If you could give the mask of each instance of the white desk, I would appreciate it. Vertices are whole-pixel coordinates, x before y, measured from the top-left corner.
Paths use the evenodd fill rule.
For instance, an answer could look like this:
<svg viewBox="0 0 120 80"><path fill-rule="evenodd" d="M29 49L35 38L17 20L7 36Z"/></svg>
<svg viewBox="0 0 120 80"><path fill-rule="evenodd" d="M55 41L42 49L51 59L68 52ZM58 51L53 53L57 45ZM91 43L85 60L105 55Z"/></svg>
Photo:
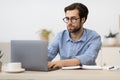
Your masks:
<svg viewBox="0 0 120 80"><path fill-rule="evenodd" d="M120 71L116 71L100 70L58 70L54 71L47 72L35 71L26 71L22 73L10 73L0 72L0 80L120 80Z"/></svg>

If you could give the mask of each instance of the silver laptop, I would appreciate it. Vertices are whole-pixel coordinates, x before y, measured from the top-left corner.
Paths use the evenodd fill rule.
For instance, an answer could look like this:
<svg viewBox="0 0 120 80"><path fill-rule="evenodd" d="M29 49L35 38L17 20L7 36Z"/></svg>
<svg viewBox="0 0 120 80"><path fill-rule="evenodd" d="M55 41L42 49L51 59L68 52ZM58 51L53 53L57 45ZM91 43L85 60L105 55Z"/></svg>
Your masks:
<svg viewBox="0 0 120 80"><path fill-rule="evenodd" d="M49 71L48 66L48 52L47 45L48 45L47 41L35 40L11 40L11 62L20 62L22 63L22 67L26 69L27 70L42 71Z"/></svg>

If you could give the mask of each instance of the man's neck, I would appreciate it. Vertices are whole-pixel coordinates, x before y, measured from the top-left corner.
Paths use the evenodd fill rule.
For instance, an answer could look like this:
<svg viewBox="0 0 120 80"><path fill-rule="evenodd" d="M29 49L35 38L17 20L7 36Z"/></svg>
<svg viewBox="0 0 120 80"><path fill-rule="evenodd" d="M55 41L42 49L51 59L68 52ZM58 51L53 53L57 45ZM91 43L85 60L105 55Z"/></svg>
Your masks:
<svg viewBox="0 0 120 80"><path fill-rule="evenodd" d="M70 33L71 39L75 42L79 40L82 35L84 30L83 31L83 27L82 29L75 33Z"/></svg>

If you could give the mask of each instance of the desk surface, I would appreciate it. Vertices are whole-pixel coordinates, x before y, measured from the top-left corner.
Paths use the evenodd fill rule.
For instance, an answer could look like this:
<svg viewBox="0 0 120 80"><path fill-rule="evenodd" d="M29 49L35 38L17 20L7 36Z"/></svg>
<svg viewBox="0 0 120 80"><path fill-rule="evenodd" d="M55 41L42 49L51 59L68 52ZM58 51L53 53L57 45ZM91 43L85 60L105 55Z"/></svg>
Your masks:
<svg viewBox="0 0 120 80"><path fill-rule="evenodd" d="M13 80L120 80L120 71L116 71L100 70L57 70L55 71L46 72L38 71L26 71L22 73L10 73L0 72L0 80L7 80L5 79L10 80L8 79Z"/></svg>
<svg viewBox="0 0 120 80"><path fill-rule="evenodd" d="M102 45L102 47L120 47L120 44L115 44L113 45Z"/></svg>

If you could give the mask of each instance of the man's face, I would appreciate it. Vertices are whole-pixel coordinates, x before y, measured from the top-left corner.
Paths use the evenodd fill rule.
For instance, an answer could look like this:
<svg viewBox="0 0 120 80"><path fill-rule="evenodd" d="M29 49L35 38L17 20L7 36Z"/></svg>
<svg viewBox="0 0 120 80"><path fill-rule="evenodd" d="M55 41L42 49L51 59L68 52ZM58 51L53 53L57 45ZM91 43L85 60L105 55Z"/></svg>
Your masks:
<svg viewBox="0 0 120 80"><path fill-rule="evenodd" d="M79 15L79 11L76 9L74 10L68 10L65 15L66 15L66 19L67 23L66 21L68 31L71 33L75 33L79 31L82 27L82 23L83 24L80 19Z"/></svg>

